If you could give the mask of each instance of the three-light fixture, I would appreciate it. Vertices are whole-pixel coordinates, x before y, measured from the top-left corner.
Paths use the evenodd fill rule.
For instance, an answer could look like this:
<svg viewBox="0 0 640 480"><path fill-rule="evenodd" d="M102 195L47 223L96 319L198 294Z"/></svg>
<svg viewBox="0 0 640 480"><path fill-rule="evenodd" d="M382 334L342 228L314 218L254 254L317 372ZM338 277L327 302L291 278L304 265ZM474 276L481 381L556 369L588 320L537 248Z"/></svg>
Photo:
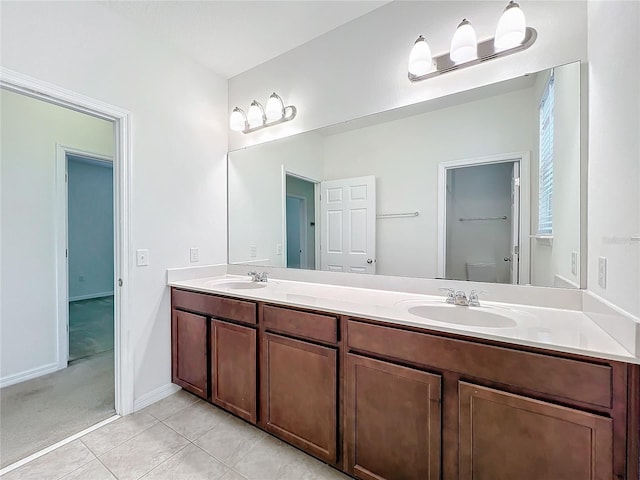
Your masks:
<svg viewBox="0 0 640 480"><path fill-rule="evenodd" d="M432 58L431 48L421 34L415 42L410 54L408 68L409 79L413 82L424 80L447 72L478 64L485 61L505 56L529 48L535 41L537 37L536 30L527 26L524 14L517 3L512 0L505 9L497 25L495 37L478 43L475 31L467 19L462 20L453 36L449 52Z"/></svg>
<svg viewBox="0 0 640 480"><path fill-rule="evenodd" d="M285 106L282 98L273 92L266 103L266 108L263 108L261 104L254 99L246 113L241 108L235 107L230 116L230 129L236 131L241 131L245 134L259 130L266 127L292 120L296 116L297 110L295 106Z"/></svg>

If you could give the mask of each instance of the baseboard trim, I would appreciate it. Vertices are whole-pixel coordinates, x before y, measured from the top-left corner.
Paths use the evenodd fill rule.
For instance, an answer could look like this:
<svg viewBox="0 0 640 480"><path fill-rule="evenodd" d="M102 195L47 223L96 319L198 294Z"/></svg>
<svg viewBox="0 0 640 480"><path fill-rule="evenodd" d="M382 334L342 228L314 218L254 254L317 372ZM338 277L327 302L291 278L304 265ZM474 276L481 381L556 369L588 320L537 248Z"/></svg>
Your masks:
<svg viewBox="0 0 640 480"><path fill-rule="evenodd" d="M90 294L82 295L71 297L69 297L69 302L84 300L113 296L115 292L112 291L108 292L102 292Z"/></svg>
<svg viewBox="0 0 640 480"><path fill-rule="evenodd" d="M0 388L8 387L8 386L23 382L34 378L54 372L58 370L58 362L48 364L15 374L0 378Z"/></svg>
<svg viewBox="0 0 640 480"><path fill-rule="evenodd" d="M134 412L138 411L177 392L182 388L172 383L168 383L145 394L138 398L134 402Z"/></svg>

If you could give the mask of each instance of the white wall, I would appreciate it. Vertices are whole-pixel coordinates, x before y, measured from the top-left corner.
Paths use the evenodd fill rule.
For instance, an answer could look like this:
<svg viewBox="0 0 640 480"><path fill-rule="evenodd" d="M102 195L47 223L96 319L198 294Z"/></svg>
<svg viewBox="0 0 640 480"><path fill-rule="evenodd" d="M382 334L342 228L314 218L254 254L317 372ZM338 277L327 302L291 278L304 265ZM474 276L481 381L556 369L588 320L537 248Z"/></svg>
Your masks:
<svg viewBox="0 0 640 480"><path fill-rule="evenodd" d="M0 62L2 66L128 110L132 113L132 154L131 247L149 249L150 266L135 268L133 250L127 260L132 269L130 292L131 329L124 333L133 350L136 400L170 382L170 296L166 281L166 268L189 265L189 247L200 247L200 264L222 263L226 258L226 219L227 81L176 52L168 45L145 39L133 25L95 2L2 2ZM13 278L25 279L18 270Z"/></svg>
<svg viewBox="0 0 640 480"><path fill-rule="evenodd" d="M588 239L589 251L588 274L588 289L636 316L640 316L640 242L630 241L631 236L640 233L640 67L638 59L640 48L640 3L631 1L589 1L588 15L589 31L589 188ZM607 258L607 284L605 289L598 286L598 257Z"/></svg>
<svg viewBox="0 0 640 480"><path fill-rule="evenodd" d="M67 160L68 181L68 265L69 299L71 301L113 294L114 284L114 239L113 194L113 169L111 163L89 162L81 158L69 156Z"/></svg>
<svg viewBox="0 0 640 480"><path fill-rule="evenodd" d="M414 84L407 79L407 65L410 49L419 34L427 35L434 55L448 51L455 28L464 16L473 22L479 39L492 37L505 3L493 1L395 1L229 80L229 114L235 105L244 107L254 98L265 98L272 91L277 91L287 103L298 106L298 116L293 121L248 135L231 131L229 139L230 149L321 127L460 91L579 60L586 60L586 3L571 1L534 1L521 3L529 24L538 31L538 39L530 49L506 58L486 63Z"/></svg>
<svg viewBox="0 0 640 480"><path fill-rule="evenodd" d="M54 220L57 208L65 208L56 203L56 143L98 154L112 156L114 151L113 123L0 89L0 135L2 139L0 153L1 211L0 220L1 239L0 246L1 305L0 326L0 383L11 383L23 376L57 368L57 361L56 224Z"/></svg>

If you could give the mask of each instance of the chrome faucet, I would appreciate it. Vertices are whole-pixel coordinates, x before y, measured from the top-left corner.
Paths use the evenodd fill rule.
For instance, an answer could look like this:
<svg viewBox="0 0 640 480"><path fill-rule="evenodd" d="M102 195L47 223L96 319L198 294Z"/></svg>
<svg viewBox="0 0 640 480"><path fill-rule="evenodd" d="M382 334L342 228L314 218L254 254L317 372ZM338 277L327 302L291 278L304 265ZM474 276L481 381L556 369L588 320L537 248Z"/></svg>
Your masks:
<svg viewBox="0 0 640 480"><path fill-rule="evenodd" d="M252 272L248 272L248 275L252 277L251 278L253 282L267 282L268 280L268 275L266 272L262 272L250 271Z"/></svg>
<svg viewBox="0 0 640 480"><path fill-rule="evenodd" d="M442 291L447 291L447 295L446 302L448 304L455 304L455 291L453 288L449 288L443 287L443 288L438 289Z"/></svg>
<svg viewBox="0 0 640 480"><path fill-rule="evenodd" d="M469 301L464 291L457 291L455 294L454 303L455 305L462 306L467 306L469 305Z"/></svg>
<svg viewBox="0 0 640 480"><path fill-rule="evenodd" d="M479 307L480 305L479 299L478 295L486 293L487 292L481 291L479 292L475 290L472 290L469 295L468 304L470 306L475 307Z"/></svg>

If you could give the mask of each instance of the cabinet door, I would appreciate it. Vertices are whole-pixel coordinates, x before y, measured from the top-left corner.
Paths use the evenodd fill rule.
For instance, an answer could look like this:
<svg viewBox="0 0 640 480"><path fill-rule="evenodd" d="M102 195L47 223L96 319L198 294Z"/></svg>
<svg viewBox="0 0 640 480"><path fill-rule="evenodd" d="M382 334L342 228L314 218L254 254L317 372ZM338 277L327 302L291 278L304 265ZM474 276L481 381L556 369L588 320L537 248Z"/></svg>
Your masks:
<svg viewBox="0 0 640 480"><path fill-rule="evenodd" d="M609 480L613 479L612 419L577 410L466 383L460 382L459 386L460 418L459 430L460 434L459 461L461 480L493 480L504 479L535 480L563 479L570 480Z"/></svg>
<svg viewBox="0 0 640 480"><path fill-rule="evenodd" d="M207 352L208 348L207 339L207 321L206 317L177 310L173 310L172 319L172 382L197 395L204 398L208 397L207 364Z"/></svg>
<svg viewBox="0 0 640 480"><path fill-rule="evenodd" d="M404 480L419 479L440 480L441 420L441 377L421 371L348 353L346 364L346 379L345 468L348 473L362 479L381 480Z"/></svg>
<svg viewBox="0 0 640 480"><path fill-rule="evenodd" d="M253 328L241 326L213 319L211 333L212 338L211 375L213 386L212 401L235 414L253 423L257 422L256 387L256 330Z"/></svg>
<svg viewBox="0 0 640 480"><path fill-rule="evenodd" d="M337 459L337 415L336 411L337 399L337 374L336 349L266 333L264 337L262 377L263 385L262 409L265 429L272 433L329 463L335 463Z"/></svg>

